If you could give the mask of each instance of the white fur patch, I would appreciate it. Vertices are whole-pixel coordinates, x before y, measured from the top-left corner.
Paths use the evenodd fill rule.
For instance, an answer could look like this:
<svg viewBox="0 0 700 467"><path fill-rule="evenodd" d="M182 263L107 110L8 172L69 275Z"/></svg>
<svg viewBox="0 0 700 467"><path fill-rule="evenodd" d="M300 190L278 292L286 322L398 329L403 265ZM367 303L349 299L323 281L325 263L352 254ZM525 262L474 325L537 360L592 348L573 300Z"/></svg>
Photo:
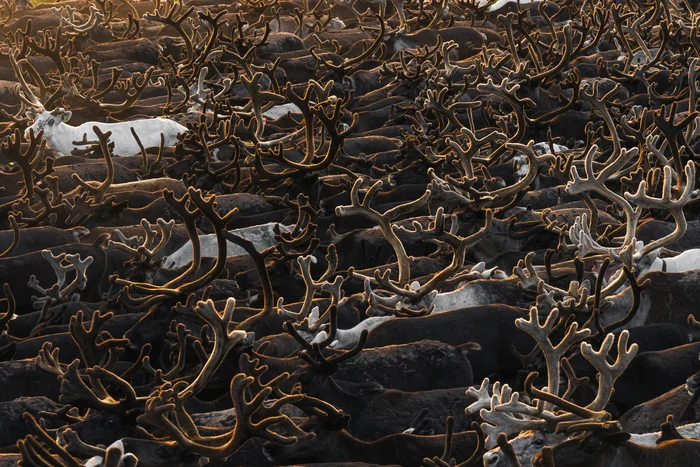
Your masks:
<svg viewBox="0 0 700 467"><path fill-rule="evenodd" d="M278 243L274 238L275 234L273 228L277 223L270 222L265 224L228 231L252 242L258 252ZM189 241L173 254L163 258L163 265L167 268L176 268L184 266L188 264L192 261L192 248L191 241ZM202 257L216 257L218 253L218 246L215 234L201 235L199 238L201 246ZM227 241L227 257L241 256L247 254L244 249L232 243ZM284 232L288 232L292 230L294 226L288 226L280 225L280 230Z"/></svg>

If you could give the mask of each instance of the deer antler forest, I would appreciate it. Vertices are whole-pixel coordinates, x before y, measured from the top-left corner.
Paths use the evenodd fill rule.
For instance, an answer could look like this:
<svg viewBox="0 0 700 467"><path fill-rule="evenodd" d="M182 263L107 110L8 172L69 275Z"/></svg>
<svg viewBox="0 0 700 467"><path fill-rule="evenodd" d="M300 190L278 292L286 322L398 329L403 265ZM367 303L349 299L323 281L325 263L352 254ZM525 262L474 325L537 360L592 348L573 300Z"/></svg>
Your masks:
<svg viewBox="0 0 700 467"><path fill-rule="evenodd" d="M0 0L0 467L699 467L700 457L700 163L700 0Z"/></svg>

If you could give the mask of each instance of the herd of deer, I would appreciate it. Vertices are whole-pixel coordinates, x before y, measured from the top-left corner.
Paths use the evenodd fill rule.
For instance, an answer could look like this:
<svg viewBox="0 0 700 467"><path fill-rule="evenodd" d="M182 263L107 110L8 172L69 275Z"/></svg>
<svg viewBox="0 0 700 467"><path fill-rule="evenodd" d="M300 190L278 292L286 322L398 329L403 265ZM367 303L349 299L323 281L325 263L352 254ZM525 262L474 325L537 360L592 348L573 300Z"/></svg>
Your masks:
<svg viewBox="0 0 700 467"><path fill-rule="evenodd" d="M696 190L695 150L700 151L700 0L497 0L245 0L232 4L210 0L66 0L56 3L0 0L0 286L0 466L109 467L309 465L670 467L700 466L700 324L694 317L700 292L700 190Z"/></svg>

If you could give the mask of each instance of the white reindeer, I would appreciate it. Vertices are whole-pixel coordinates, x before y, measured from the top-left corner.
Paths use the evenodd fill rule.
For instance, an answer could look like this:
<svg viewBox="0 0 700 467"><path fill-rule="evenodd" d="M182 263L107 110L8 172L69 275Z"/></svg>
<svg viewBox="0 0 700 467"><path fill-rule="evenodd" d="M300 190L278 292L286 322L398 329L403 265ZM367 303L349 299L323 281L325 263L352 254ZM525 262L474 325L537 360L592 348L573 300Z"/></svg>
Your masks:
<svg viewBox="0 0 700 467"><path fill-rule="evenodd" d="M114 123L88 122L76 127L65 123L71 118L72 112L61 108L57 108L49 112L42 107L40 111L28 110L25 115L34 120L33 124L25 130L25 137L29 138L29 132L32 128L35 134L41 130L49 148L55 151L58 156L70 155L77 146L73 143L85 139L89 141L97 141L97 137L93 129L96 125L103 133L111 132L110 141L114 143L112 154L116 156L129 156L141 153L140 149L131 131L132 127L145 148L158 147L161 143L161 133L164 137L164 146L173 146L179 141L178 137L186 132L187 128L171 120L164 118L141 119Z"/></svg>
<svg viewBox="0 0 700 467"><path fill-rule="evenodd" d="M252 242L258 252L262 251L269 247L279 243L275 239L274 227L278 224L270 221L270 223L263 224L231 230L230 233L237 235ZM191 239L176 251L170 255L163 258L163 265L167 268L176 268L184 266L188 264L193 260ZM199 235L202 257L216 257L218 253L218 245L215 234ZM245 250L231 242L227 241L227 257L237 256L246 254ZM293 230L293 226L280 225L278 226L282 232L288 232Z"/></svg>
<svg viewBox="0 0 700 467"><path fill-rule="evenodd" d="M10 50L9 57L19 83L16 89L17 94L25 106L27 117L33 120L33 124L25 130L25 137L29 136L30 129L33 129L35 134L42 130L48 146L60 156L71 154L77 146L74 142L83 140L92 141L97 141L97 137L93 129L96 125L103 133L111 132L110 140L114 143L113 156L129 156L141 153L140 149L132 133L132 128L145 148L156 147L160 146L162 134L165 146L173 146L179 141L179 137L186 132L187 128L171 120L164 118L141 119L114 123L88 122L76 127L67 124L73 113L60 107L48 112L30 89L21 72L21 66L26 60L17 61L14 55L14 51Z"/></svg>

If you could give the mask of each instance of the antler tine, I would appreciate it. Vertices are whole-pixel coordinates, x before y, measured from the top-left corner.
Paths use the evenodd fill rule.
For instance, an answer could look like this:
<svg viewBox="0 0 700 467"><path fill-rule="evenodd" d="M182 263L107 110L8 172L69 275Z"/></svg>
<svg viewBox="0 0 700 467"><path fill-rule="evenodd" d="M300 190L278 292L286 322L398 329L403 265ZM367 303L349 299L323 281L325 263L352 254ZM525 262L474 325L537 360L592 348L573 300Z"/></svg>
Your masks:
<svg viewBox="0 0 700 467"><path fill-rule="evenodd" d="M399 296L405 296L416 302L434 292L447 280L464 266L465 256L469 248L485 237L491 227L494 213L488 208L485 212L485 225L476 232L466 237L457 235L458 227L458 221L455 215L450 215L450 230L445 229L445 220L444 209L441 205L437 210L435 216L428 229L424 229L419 222L413 222L414 229L410 230L396 225L392 226L395 231L400 232L409 237L424 240L435 240L448 244L453 251L453 258L449 265L437 273L429 280L420 287L414 287L415 282L407 289L401 289L390 282L388 278L388 269L382 277L375 270L375 280L383 286Z"/></svg>
<svg viewBox="0 0 700 467"><path fill-rule="evenodd" d="M126 110L132 107L138 100L144 90L150 82L151 76L155 70L155 66L151 66L143 73L134 73L119 87L125 90L121 93L125 96L125 101L118 103L105 103L95 99L99 95L83 94L78 87L78 76L74 73L66 73L61 76L62 85L65 92L64 100L70 98L79 105L110 112L111 113L118 113Z"/></svg>
<svg viewBox="0 0 700 467"><path fill-rule="evenodd" d="M100 338L102 326L115 315L111 312L103 313L99 310L93 312L90 323L90 329L86 329L83 323L84 312L80 310L70 318L68 329L71 337L80 351L84 363L86 367L92 367L98 365L103 356L111 349L117 347L128 345L129 340L124 338L112 338L107 334L109 338ZM94 380L92 385L99 390L104 390Z"/></svg>
<svg viewBox="0 0 700 467"><path fill-rule="evenodd" d="M501 83L497 85L494 82L492 77L488 77L485 83L480 83L476 86L479 91L490 91L498 94L514 109L517 123L518 132L504 143L503 143L488 156L489 161L495 160L504 154L508 149L506 145L509 143L514 143L522 139L525 134L526 126L526 122L525 107L535 107L535 103L531 99L518 97L516 93L520 88L521 81L512 80L507 77L502 79ZM502 60L505 61L507 56Z"/></svg>
<svg viewBox="0 0 700 467"><path fill-rule="evenodd" d="M593 167L593 163L594 157L598 149L597 145L593 144L586 153L584 157L586 179L580 177L577 167L573 166L571 169L571 175L572 181L567 182L566 188L566 192L570 194L579 194L589 191L593 191L608 199L620 207L624 212L626 219L626 231L622 247L619 251L633 243L637 222L641 213L640 209L634 209L625 197L619 195L605 186L605 181L614 173L628 160L638 154L638 148L629 149L621 149L621 153L616 161L612 163L607 163L604 169L596 177Z"/></svg>
<svg viewBox="0 0 700 467"><path fill-rule="evenodd" d="M146 403L144 415L140 416L138 421L148 423L161 429L187 450L214 459L222 459L228 457L238 450L248 439L257 437L281 444L292 444L300 439L310 439L314 437L314 433L307 433L300 429L288 416L279 414L280 408L286 404L293 404L302 400L304 396L300 394L283 395L270 405L264 405L268 397L276 393L279 385L290 376L285 373L264 386L253 376L248 376L244 373L239 373L231 380L230 391L236 413L236 424L233 429L223 434L212 436L200 436L183 427L180 421L182 417L189 417L181 406L180 387L157 391ZM251 365L247 365L242 360L239 367L250 369ZM254 395L249 397L250 390L254 391ZM259 421L252 421L256 414ZM247 358L244 354L241 359Z"/></svg>
<svg viewBox="0 0 700 467"><path fill-rule="evenodd" d="M67 255L66 253L61 253L55 256L51 250L46 249L41 251L41 254L47 262L48 261L54 272L57 278L57 282L56 283L59 287L63 287L65 285L67 273L74 269L72 266L64 265L61 263L66 259Z"/></svg>
<svg viewBox="0 0 700 467"><path fill-rule="evenodd" d="M43 137L43 130L41 130L35 135L33 128L29 128L29 145L25 152L22 151L22 137L19 128L15 128L14 132L10 135L0 144L0 148L5 155L19 166L22 172L24 187L24 198L31 201L35 192L40 193L38 188L34 189L37 181L35 177L39 168L38 164L40 161L39 154L39 150L45 147L46 141ZM46 163L46 174L50 173L52 163L50 158Z"/></svg>
<svg viewBox="0 0 700 467"><path fill-rule="evenodd" d="M160 229L161 233L161 237L158 243L154 248L150 249L144 249L144 252L139 246L139 252L143 254L143 253L147 253L148 256L153 257L165 247L171 239L174 226L175 226L175 219L166 222L163 218L158 218L156 221Z"/></svg>
<svg viewBox="0 0 700 467"><path fill-rule="evenodd" d="M608 334L603 341L599 350L594 351L592 346L585 342L581 344L581 354L598 370L598 389L596 397L586 408L589 410L598 411L603 410L607 404L612 394L615 381L622 374L638 352L638 346L635 342L628 347L629 332L625 329L620 335L618 339L618 353L614 364L610 365L606 359L615 339L614 333Z"/></svg>
<svg viewBox="0 0 700 467"><path fill-rule="evenodd" d="M369 304L367 312L368 316L374 316L386 314L389 310L393 311L401 307L402 302L407 299L415 300L418 296L418 282L411 283L408 288L402 289L391 282L390 277L391 269L386 269L382 275L377 268L374 272L374 280L383 288L391 292L391 296L384 296L376 294L372 289L371 284L371 278L367 277L364 280L364 291L367 296Z"/></svg>
<svg viewBox="0 0 700 467"><path fill-rule="evenodd" d="M651 134L646 137L644 141L646 146L651 153L661 162L662 166L672 166L672 162L669 161L663 153L663 151L668 144L668 141L665 139L660 148L657 146L661 136L655 134ZM673 169L671 174L674 180L678 180L677 179L679 175Z"/></svg>
<svg viewBox="0 0 700 467"><path fill-rule="evenodd" d="M534 140L530 140L526 145L518 143L513 143L509 142L505 143L506 149L519 151L525 154L528 159L528 172L522 179L512 185L482 194L482 195L493 197L494 201L499 200L503 202L507 202L510 196L519 192L530 185L534 181L537 176L540 166L546 162L556 162L556 157L551 154L545 154L539 155L534 149Z"/></svg>
<svg viewBox="0 0 700 467"><path fill-rule="evenodd" d="M140 256L143 260L134 261L134 265L149 261L153 258L167 245L171 238L173 229L175 225L174 218L167 222L160 217L156 221L159 227L161 236L157 244L153 246L157 233L152 227L152 225L147 219L143 218L140 223L145 235L144 237L136 237L126 238L120 230L116 229L114 232L119 238L120 242L109 240L108 245L127 251L135 257Z"/></svg>
<svg viewBox="0 0 700 467"><path fill-rule="evenodd" d="M94 259L91 255L84 260L80 260L80 254L68 255L64 252L56 256L49 250L43 250L42 255L50 264L58 280L51 288L45 289L41 287L35 275L31 275L28 282L28 286L37 291L44 296L40 297L33 296L32 299L36 307L40 307L47 301L54 303L77 299L80 298L76 295L72 294L78 289L84 289L87 284L87 278L86 273L87 269L92 263ZM66 282L67 274L72 271L76 271L76 276L72 282L66 286ZM63 264L64 261L68 262L68 265Z"/></svg>
<svg viewBox="0 0 700 467"><path fill-rule="evenodd" d="M587 407L582 407L559 396L552 394L547 391L538 389L534 385L534 381L538 376L538 372L531 372L526 379L524 386L527 393L541 401L545 401L551 405L565 410L567 412L557 415L556 419L550 420L549 427L557 422L561 422L573 419L577 417L590 420L608 420L612 417L609 413L603 410L598 411L592 410Z"/></svg>
<svg viewBox="0 0 700 467"><path fill-rule="evenodd" d="M60 348L56 347L54 350L52 342L44 342L34 362L35 367L57 377L62 376L64 373L60 363L59 356Z"/></svg>
<svg viewBox="0 0 700 467"><path fill-rule="evenodd" d="M323 356L321 350L327 347L333 343L336 339L337 333L337 317L338 313L336 305L332 305L329 309L329 324L330 328L328 333L326 337L320 342L312 344L313 349L315 354L323 361Z"/></svg>
<svg viewBox="0 0 700 467"><path fill-rule="evenodd" d="M474 386L469 387L465 393L467 395L476 398L477 400L465 408L464 413L471 416L478 414L481 409L488 408L491 406L491 393L489 388L490 382L489 378L484 378L478 389ZM500 382L496 381L493 386L493 393L497 395L500 391Z"/></svg>
<svg viewBox="0 0 700 467"><path fill-rule="evenodd" d="M89 444L85 443L73 429L69 428L66 428L60 432L60 436L66 441L65 447L66 451L85 456L104 456L105 450Z"/></svg>
<svg viewBox="0 0 700 467"><path fill-rule="evenodd" d="M78 367L80 363L80 359L75 359L72 363L68 365L64 373L59 376L61 391L59 401L70 404L84 406L113 413L122 413L124 406L107 394L100 384L99 388L95 387L96 390L100 390L100 395L96 394L93 390L88 387L78 372Z"/></svg>
<svg viewBox="0 0 700 467"><path fill-rule="evenodd" d="M86 369L86 373L88 376L107 381L117 386L122 393L124 394L125 398L118 401L121 409L126 410L137 407L139 403L146 400L138 397L135 390L131 384L119 376L108 370L100 366L94 366L96 367Z"/></svg>
<svg viewBox="0 0 700 467"><path fill-rule="evenodd" d="M79 254L67 255L66 259L73 267L76 273L76 276L72 282L64 289L59 292L62 297L70 297L73 292L78 289L83 290L87 285L87 277L86 272L88 268L92 263L94 259L93 256L88 256L85 260L81 260Z"/></svg>
<svg viewBox="0 0 700 467"><path fill-rule="evenodd" d="M12 320L15 315L16 311L16 301L9 284L5 283L2 288L4 294L6 298L3 300L7 300L7 308L4 314L0 315L0 331Z"/></svg>
<svg viewBox="0 0 700 467"><path fill-rule="evenodd" d="M262 137L265 127L265 120L263 113L268 105L277 105L286 102L284 97L271 91L263 91L260 82L263 75L262 72L255 72L252 77L242 76L241 81L249 96L256 124L254 137L258 140Z"/></svg>
<svg viewBox="0 0 700 467"><path fill-rule="evenodd" d="M201 245L198 234L196 224L196 220L199 216L201 212L191 201L191 196L189 192L183 195L180 199L176 198L174 192L168 189L163 189L163 197L169 205L184 221L185 226L192 245L192 253L193 259L188 270L178 277L165 284L166 287L171 287L179 285L187 279L192 274L199 270L201 263Z"/></svg>
<svg viewBox="0 0 700 467"><path fill-rule="evenodd" d="M399 217L417 209L426 203L432 194L428 188L421 197L415 200L395 206L382 214L370 207L372 199L381 189L383 184L381 180L374 183L366 193L362 201L359 200L359 193L363 180L358 177L351 190L351 205L337 206L335 210L337 216L361 215L375 222L380 228L383 234L394 250L399 268L398 284L402 286L406 285L410 278L410 265L408 256L402 243L392 227L391 222Z"/></svg>
<svg viewBox="0 0 700 467"><path fill-rule="evenodd" d="M292 321L285 321L282 326L284 331L291 335L301 346L303 350L304 350L311 354L314 352L312 345L299 334Z"/></svg>
<svg viewBox="0 0 700 467"><path fill-rule="evenodd" d="M435 456L431 459L427 457L423 459L423 464L426 464L430 467L450 467L450 461L452 450L452 440L454 429L454 419L452 416L448 416L446 420L445 439L443 452L441 457ZM478 424L474 423L477 427Z"/></svg>
<svg viewBox="0 0 700 467"><path fill-rule="evenodd" d="M201 191L190 186L187 193L179 200L175 198L173 193L167 189L163 190L163 197L176 211L184 220L191 241L193 252L193 260L188 269L179 276L163 285L159 286L144 282L134 282L120 278L113 279L116 284L129 286L130 290L149 295L155 295L150 299L157 301L164 297L175 296L198 289L217 277L224 270L227 251L226 236L230 233L225 229L233 217L238 213L238 208L233 208L222 217L215 209L216 195L205 198ZM197 212L201 212L214 228L217 242L217 253L215 265L204 274L189 282L184 282L194 273L199 270L201 261L201 245L195 223ZM187 205L188 198L191 205L196 207L196 211L190 211Z"/></svg>
<svg viewBox="0 0 700 467"><path fill-rule="evenodd" d="M180 14L184 4L181 0L177 0L169 2L164 17L157 7L152 13L148 13L143 16L147 21L155 21L163 23L172 27L177 31L184 41L187 53L187 56L181 64L187 65L191 64L194 59L192 40L190 36L183 29L182 24L191 14L196 9L193 5Z"/></svg>
<svg viewBox="0 0 700 467"><path fill-rule="evenodd" d="M508 138L505 134L495 131L492 132L480 139L468 128L462 127L459 131L466 136L469 143L469 147L465 151L457 141L446 138L445 143L449 146L460 156L460 163L466 179L474 179L474 172L472 164L472 159L478 155L481 148L485 145L497 140L502 140Z"/></svg>
<svg viewBox="0 0 700 467"><path fill-rule="evenodd" d="M336 368L343 361L351 359L362 351L366 343L369 333L365 328L362 332L358 341L352 349L330 357L326 359L320 351L320 343L313 344L314 349L321 364L325 368ZM330 340L332 336L329 334L328 338L323 341Z"/></svg>
<svg viewBox="0 0 700 467"><path fill-rule="evenodd" d="M615 125L609 112L605 104L611 100L615 96L622 84L618 83L602 97L598 97L598 93L600 85L600 81L596 79L591 83L584 83L581 87L580 95L583 100L591 104L601 115L607 126L613 141L614 150L610 160L613 161L621 154L621 144ZM618 169L613 168L612 173Z"/></svg>
<svg viewBox="0 0 700 467"><path fill-rule="evenodd" d="M145 237L139 237L137 234L131 237L127 237L120 229L114 229L113 235L116 235L120 242L112 242L116 245L122 244L130 250L130 251L139 246L144 244L145 240Z"/></svg>
<svg viewBox="0 0 700 467"><path fill-rule="evenodd" d="M361 54L353 58L345 58L341 65L337 66L331 63L327 63L332 69L347 71L351 67L363 61L372 55L383 42L386 29L386 24L378 14L376 17L378 19L380 27L380 32L371 45Z"/></svg>
<svg viewBox="0 0 700 467"><path fill-rule="evenodd" d="M682 194L675 200L672 199L673 180L672 176L673 170L669 165L664 166L664 179L661 198L657 198L649 196L646 189L646 180L641 180L636 194L625 193L625 198L630 201L643 208L658 209L665 209L669 211L674 218L676 226L673 232L644 246L639 251L635 253L635 259L639 259L646 254L653 251L678 239L684 234L687 228L687 222L682 208L691 200L695 185L695 163L689 160L684 170L687 182Z"/></svg>
<svg viewBox="0 0 700 467"><path fill-rule="evenodd" d="M546 282L538 274L532 262L535 256L535 252L529 252L524 259L519 260L517 264L513 269L513 274L517 276L519 280L518 286L523 290L526 290L532 288L537 288L541 282Z"/></svg>
<svg viewBox="0 0 700 467"><path fill-rule="evenodd" d="M17 94L21 101L30 107L36 112L40 112L45 110L43 105L29 87L22 74L21 65L25 63L27 59L23 59L18 62L16 59L14 50L10 48L8 55L12 67L19 83L16 88Z"/></svg>
<svg viewBox="0 0 700 467"><path fill-rule="evenodd" d="M551 421L556 417L554 413L550 411L544 410L540 407L531 405L520 401L520 396L519 392L512 392L509 399L500 398L501 403L492 407L491 412L498 412L523 415L535 418L540 418L546 421Z"/></svg>
<svg viewBox="0 0 700 467"><path fill-rule="evenodd" d="M52 461L48 461L43 465L60 465L66 467L79 467L83 464L77 459L72 456L62 447L56 441L37 421L31 413L24 413L23 418L29 430L33 433L35 437L29 436L26 441L32 440L32 448L38 448ZM59 460L56 464L50 462L55 461L49 453L48 448L55 452ZM24 456L25 452L23 450L23 464L27 460ZM40 440L43 445L40 445L36 440ZM27 462L28 465L34 465L33 463ZM36 450L33 454L37 454Z"/></svg>
<svg viewBox="0 0 700 467"><path fill-rule="evenodd" d="M316 259L311 255L296 258L299 265L306 288L305 295L302 302L302 305L299 311L295 313L282 308L283 298L279 297L277 308L279 313L284 313L285 315L293 318L298 322L302 321L308 317L313 307L313 298L318 291L325 290L334 283L329 282L330 277L334 274L337 267L338 261L337 253L334 245L330 244L326 257L328 265L326 270L318 281L314 280L311 274L311 263Z"/></svg>
<svg viewBox="0 0 700 467"><path fill-rule="evenodd" d="M548 380L547 387L549 393L556 395L559 393L560 369L560 360L571 347L577 342L589 336L592 331L589 329L578 330L578 323L572 323L560 343L555 347L550 340L549 335L554 327L557 323L559 315L559 310L555 307L548 316L544 324L540 326L538 310L537 307L531 307L529 319L518 318L515 322L516 327L533 337L544 354L548 373Z"/></svg>
<svg viewBox="0 0 700 467"><path fill-rule="evenodd" d="M570 363L568 358L562 358L561 363L562 363L562 367L567 378L567 388L562 398L566 400L572 397L576 390L580 387L588 382L590 378L586 377L578 378L575 373L574 369Z"/></svg>
<svg viewBox="0 0 700 467"><path fill-rule="evenodd" d="M74 12L70 6L64 6L59 9L55 7L50 10L58 15L62 26L69 26L69 31L81 34L89 32L105 21L105 16L94 6L89 6L90 15L86 21L82 24L75 24ZM68 19L62 15L64 11L68 11Z"/></svg>
<svg viewBox="0 0 700 467"><path fill-rule="evenodd" d="M318 281L329 281L332 275L336 272L338 264L338 259L337 250L335 244L331 243L328 247L327 252L325 258L328 265L326 270Z"/></svg>
<svg viewBox="0 0 700 467"><path fill-rule="evenodd" d="M620 260L621 258L620 254L623 248L617 247L604 247L595 240L589 226L588 218L588 213L577 216L567 235L577 248L577 254L580 259L587 255L592 253L597 254L603 254L610 255L613 259Z"/></svg>
<svg viewBox="0 0 700 467"><path fill-rule="evenodd" d="M109 139L112 135L112 131L103 132L96 124L92 128L98 139L98 144L101 152L105 160L106 170L105 180L100 183L84 181L77 173L72 173L72 179L81 187L93 196L96 202L103 202L106 193L114 179L114 165L111 151L109 145Z"/></svg>
<svg viewBox="0 0 700 467"><path fill-rule="evenodd" d="M203 105L206 100L206 95L204 83L204 80L209 71L208 67L204 66L200 70L197 80L196 89L194 93L190 92L189 95L190 99L194 100L198 104ZM185 97L188 97L188 93L185 92L183 86L178 86L178 92Z"/></svg>
<svg viewBox="0 0 700 467"><path fill-rule="evenodd" d="M189 393L190 397L196 394L203 389L215 372L231 349L238 345L252 342L254 339L254 335L241 330L228 331L232 323L236 302L235 298L232 297L227 299L222 315L216 309L214 303L211 299L197 303L195 310L200 317L210 326L214 333L214 347L210 356L206 363L195 380L184 389L181 393Z"/></svg>

